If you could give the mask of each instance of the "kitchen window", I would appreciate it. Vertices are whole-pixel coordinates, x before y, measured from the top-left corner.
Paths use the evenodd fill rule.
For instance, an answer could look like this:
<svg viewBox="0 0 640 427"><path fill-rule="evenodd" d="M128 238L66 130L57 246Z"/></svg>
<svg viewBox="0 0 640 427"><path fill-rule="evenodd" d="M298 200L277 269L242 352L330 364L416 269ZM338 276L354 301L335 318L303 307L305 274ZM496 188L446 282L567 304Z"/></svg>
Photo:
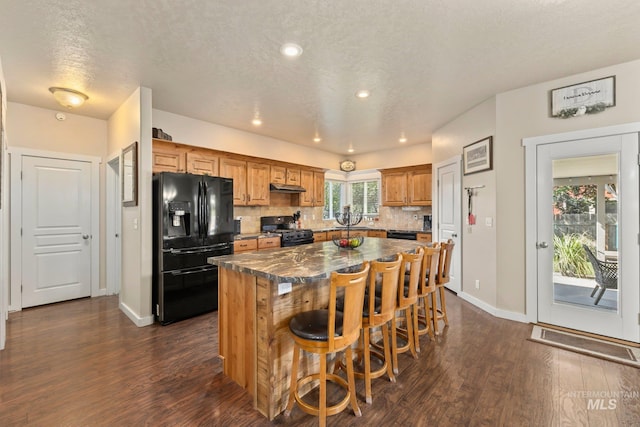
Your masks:
<svg viewBox="0 0 640 427"><path fill-rule="evenodd" d="M323 215L323 219L328 220L334 219L336 213L342 212L344 206L350 205L353 211L357 211L368 217L374 217L379 214L380 194L380 176L378 172L363 172L359 173L351 173L343 179L329 179L325 180L325 203Z"/></svg>

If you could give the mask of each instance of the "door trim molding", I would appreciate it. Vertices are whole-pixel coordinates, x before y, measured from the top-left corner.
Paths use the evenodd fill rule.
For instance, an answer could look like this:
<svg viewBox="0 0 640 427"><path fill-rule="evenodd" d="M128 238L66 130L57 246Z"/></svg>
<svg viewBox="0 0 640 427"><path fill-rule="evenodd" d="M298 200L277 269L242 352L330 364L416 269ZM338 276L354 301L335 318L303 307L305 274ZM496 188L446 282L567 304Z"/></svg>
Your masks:
<svg viewBox="0 0 640 427"><path fill-rule="evenodd" d="M22 241L21 237L22 219L22 196L21 191L22 157L38 157L87 162L91 164L91 236L91 296L94 297L106 294L106 289L100 289L100 217L99 213L100 197L100 167L101 157L23 148L9 148L8 152L10 159L10 233L17 238L10 237L11 258L10 263L10 286L9 311L20 311L22 307L22 294L21 290L22 274Z"/></svg>
<svg viewBox="0 0 640 427"><path fill-rule="evenodd" d="M105 220L106 246L105 266L106 272L106 287L105 291L107 295L111 295L119 293L121 278L121 268L116 268L116 266L121 265L121 255L119 260L116 255L121 254L121 249L117 247L121 242L121 200L115 200L114 193L119 191L121 182L120 177L121 161L119 152L107 157L105 165L105 208L106 216ZM112 164L117 161L118 172L114 172ZM118 182L113 187L116 176ZM115 238L115 233L119 234L120 238ZM117 280L118 287L114 282Z"/></svg>
<svg viewBox="0 0 640 427"><path fill-rule="evenodd" d="M537 278L537 250L535 246L536 242L537 199L536 195L537 179L537 165L536 152L539 145L576 140L618 135L632 133L640 133L640 122L634 122L625 124L546 135L526 138L522 138L522 145L525 149L525 274L526 318L528 322L537 323L538 319Z"/></svg>

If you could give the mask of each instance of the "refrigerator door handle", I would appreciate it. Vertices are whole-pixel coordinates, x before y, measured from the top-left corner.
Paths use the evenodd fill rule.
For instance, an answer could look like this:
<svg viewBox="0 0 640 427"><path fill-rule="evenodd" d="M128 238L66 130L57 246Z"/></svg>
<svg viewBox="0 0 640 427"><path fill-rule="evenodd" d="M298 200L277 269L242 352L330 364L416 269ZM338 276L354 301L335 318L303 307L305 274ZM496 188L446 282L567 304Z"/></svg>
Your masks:
<svg viewBox="0 0 640 427"><path fill-rule="evenodd" d="M203 195L204 193L203 202L203 209L204 213L203 222L204 222L203 237L207 237L208 236L209 224L209 212L208 187L206 181L204 181L203 184Z"/></svg>
<svg viewBox="0 0 640 427"><path fill-rule="evenodd" d="M200 180L198 183L198 198L197 202L198 206L197 210L198 214L198 235L201 239L203 235L202 232L202 220L203 216L202 207L202 183Z"/></svg>

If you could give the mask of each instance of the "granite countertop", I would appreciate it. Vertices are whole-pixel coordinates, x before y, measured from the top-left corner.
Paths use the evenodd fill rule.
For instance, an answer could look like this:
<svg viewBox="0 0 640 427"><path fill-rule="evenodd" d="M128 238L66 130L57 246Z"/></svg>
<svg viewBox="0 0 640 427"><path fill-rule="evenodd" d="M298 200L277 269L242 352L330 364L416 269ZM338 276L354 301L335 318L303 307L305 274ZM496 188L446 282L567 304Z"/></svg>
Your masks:
<svg viewBox="0 0 640 427"><path fill-rule="evenodd" d="M390 231L392 230L397 231L401 231L421 233L431 233L431 230L413 229L405 229L393 228L379 227L357 226L349 228L352 230L360 230L383 231ZM328 227L317 229L312 229L312 231L317 232L324 232L331 231L346 230L346 227L342 226L336 226L334 227Z"/></svg>
<svg viewBox="0 0 640 427"><path fill-rule="evenodd" d="M243 240L256 239L265 238L276 237L280 237L280 234L274 233L267 233L264 232L260 233L251 233L235 235L233 240Z"/></svg>
<svg viewBox="0 0 640 427"><path fill-rule="evenodd" d="M383 260L392 259L395 254L401 252L413 252L422 245L415 241L391 239L366 238L361 246L355 249L340 249L331 242L322 242L291 247L270 249L252 252L208 258L208 263L236 271L261 277L278 282L304 283L329 278L332 271L343 272L355 271L364 261Z"/></svg>

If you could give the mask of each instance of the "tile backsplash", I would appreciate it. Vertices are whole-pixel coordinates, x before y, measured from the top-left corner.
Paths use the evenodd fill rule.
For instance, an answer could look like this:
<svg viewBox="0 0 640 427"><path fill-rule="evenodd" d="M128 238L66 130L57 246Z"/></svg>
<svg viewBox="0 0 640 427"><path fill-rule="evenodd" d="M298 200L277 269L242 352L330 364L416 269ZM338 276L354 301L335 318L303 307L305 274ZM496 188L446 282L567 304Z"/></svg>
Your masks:
<svg viewBox="0 0 640 427"><path fill-rule="evenodd" d="M245 234L248 233L256 233L260 232L260 217L265 216L291 215L298 210L301 212L301 224L303 228L319 229L333 227L340 225L334 220L322 220L323 211L323 207L291 207L234 207L234 216L241 219L241 232ZM378 218L364 218L358 226L365 226L375 228L421 230L423 226L423 216L431 213L431 207L420 207L420 209L415 211L405 211L400 207L389 207L381 206Z"/></svg>

